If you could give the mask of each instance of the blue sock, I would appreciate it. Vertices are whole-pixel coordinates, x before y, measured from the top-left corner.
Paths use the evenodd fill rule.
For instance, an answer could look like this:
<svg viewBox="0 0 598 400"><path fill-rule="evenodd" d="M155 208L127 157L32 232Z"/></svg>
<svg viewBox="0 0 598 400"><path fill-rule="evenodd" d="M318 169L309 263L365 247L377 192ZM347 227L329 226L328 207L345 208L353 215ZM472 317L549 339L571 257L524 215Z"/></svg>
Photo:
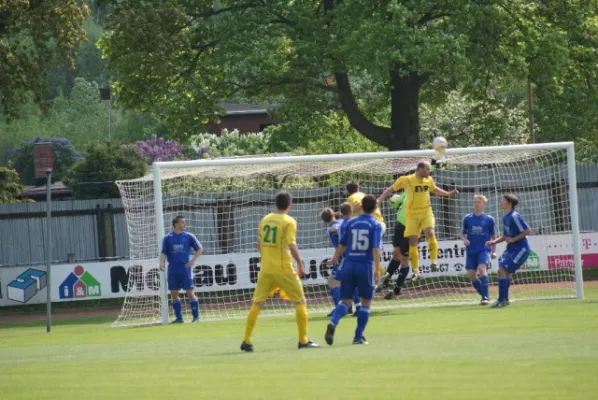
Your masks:
<svg viewBox="0 0 598 400"><path fill-rule="evenodd" d="M498 284L499 288L499 296L498 301L501 302L506 301L506 300L508 296L508 292L509 278L507 277L500 277L499 280Z"/></svg>
<svg viewBox="0 0 598 400"><path fill-rule="evenodd" d="M338 305L338 304L341 300L341 292L340 287L335 287L330 290L333 301L334 306Z"/></svg>
<svg viewBox="0 0 598 400"><path fill-rule="evenodd" d="M353 298L353 302L355 305L356 310L354 311L358 312L361 306L360 301L361 299L359 295L357 290L355 290Z"/></svg>
<svg viewBox="0 0 598 400"><path fill-rule="evenodd" d="M182 305L180 299L176 299L178 300L173 301L172 305L176 319L179 320L183 320L182 309Z"/></svg>
<svg viewBox="0 0 598 400"><path fill-rule="evenodd" d="M368 306L361 306L360 310L357 316L357 327L355 333L355 338L358 339L363 337L363 333L366 327L370 314L370 307Z"/></svg>
<svg viewBox="0 0 598 400"><path fill-rule="evenodd" d="M189 300L189 305L190 305L193 317L193 319L199 318L199 303L198 299L194 299L190 301Z"/></svg>
<svg viewBox="0 0 598 400"><path fill-rule="evenodd" d="M336 307L330 320L330 321L334 326L338 325L339 322L342 317L347 313L348 309L347 305L343 302L339 302Z"/></svg>
<svg viewBox="0 0 598 400"><path fill-rule="evenodd" d="M489 277L486 275L479 277L481 284L480 292L481 290L481 296L484 298L489 298Z"/></svg>
<svg viewBox="0 0 598 400"><path fill-rule="evenodd" d="M478 293L482 296L481 285L481 280L476 278L477 279L472 280L471 283L472 285Z"/></svg>
<svg viewBox="0 0 598 400"><path fill-rule="evenodd" d="M507 279L505 295L505 301L509 301L509 290L511 282L511 280L509 276Z"/></svg>

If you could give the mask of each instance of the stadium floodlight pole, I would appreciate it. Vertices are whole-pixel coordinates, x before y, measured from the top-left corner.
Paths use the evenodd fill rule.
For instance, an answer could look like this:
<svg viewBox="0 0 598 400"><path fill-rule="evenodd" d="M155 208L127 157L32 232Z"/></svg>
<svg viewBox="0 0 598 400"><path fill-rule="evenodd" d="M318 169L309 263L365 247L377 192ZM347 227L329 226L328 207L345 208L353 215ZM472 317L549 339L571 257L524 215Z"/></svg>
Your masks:
<svg viewBox="0 0 598 400"><path fill-rule="evenodd" d="M569 189L569 199L571 211L573 257L574 259L575 274L576 280L576 291L578 299L583 299L584 295L583 276L583 268L581 254L579 216L578 207L577 184L576 174L575 155L574 143L570 142L566 148L567 154L567 165Z"/></svg>
<svg viewBox="0 0 598 400"><path fill-rule="evenodd" d="M154 162L152 166L153 178L154 199L157 248L159 253L161 250L161 244L165 233L164 228L164 220L161 183L160 168L158 163ZM160 312L162 324L167 324L169 315L168 306L168 295L166 279L166 271L160 270L160 304L161 312Z"/></svg>
<svg viewBox="0 0 598 400"><path fill-rule="evenodd" d="M52 241L51 238L51 182L52 172L50 168L46 172L46 203L47 207L46 228L46 273L47 277L46 298L46 330L48 334L51 330L51 290L52 286L51 277Z"/></svg>

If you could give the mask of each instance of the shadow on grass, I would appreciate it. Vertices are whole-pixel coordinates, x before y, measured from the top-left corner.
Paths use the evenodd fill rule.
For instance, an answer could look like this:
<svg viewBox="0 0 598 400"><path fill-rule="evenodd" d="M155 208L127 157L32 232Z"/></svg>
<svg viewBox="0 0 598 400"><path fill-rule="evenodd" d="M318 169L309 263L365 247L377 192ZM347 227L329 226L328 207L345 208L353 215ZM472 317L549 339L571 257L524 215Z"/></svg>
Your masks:
<svg viewBox="0 0 598 400"><path fill-rule="evenodd" d="M386 316L392 314L396 314L397 310L393 310L387 309L389 310L372 310L370 316L373 317ZM328 317L324 314L318 314L314 316L309 316L309 321L315 321L313 322L322 321L327 321L331 318L329 317ZM343 317L343 319L348 318L356 318L351 315L347 315ZM294 323L294 320L290 322Z"/></svg>
<svg viewBox="0 0 598 400"><path fill-rule="evenodd" d="M52 328L57 328L62 326L85 325L93 325L97 324L104 325L107 329L113 321L114 322L115 318L110 316L103 316L99 317L79 317L56 320L52 322ZM46 320L41 320L37 321L28 321L20 322L0 323L0 330L6 329L39 327L45 329L46 325Z"/></svg>

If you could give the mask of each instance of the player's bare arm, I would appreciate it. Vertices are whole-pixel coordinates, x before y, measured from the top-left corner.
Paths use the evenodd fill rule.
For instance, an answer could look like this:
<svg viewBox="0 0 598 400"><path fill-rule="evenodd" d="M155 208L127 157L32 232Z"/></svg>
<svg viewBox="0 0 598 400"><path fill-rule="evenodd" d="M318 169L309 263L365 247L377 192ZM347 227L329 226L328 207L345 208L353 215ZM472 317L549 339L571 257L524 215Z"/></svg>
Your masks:
<svg viewBox="0 0 598 400"><path fill-rule="evenodd" d="M449 190L451 191L446 191L437 187L436 187L434 191L432 193L438 196L445 197L452 197L457 194L459 193L457 189Z"/></svg>
<svg viewBox="0 0 598 400"><path fill-rule="evenodd" d="M379 282L380 276L380 269L381 249L377 247L372 249L372 253L374 264L374 279L376 285Z"/></svg>
<svg viewBox="0 0 598 400"><path fill-rule="evenodd" d="M203 251L203 249L198 249L193 255L191 259L186 265L187 268L191 268L195 263L196 260L202 255Z"/></svg>
<svg viewBox="0 0 598 400"><path fill-rule="evenodd" d="M492 259L496 259L497 258L496 249L496 243L495 243L491 245L491 257ZM495 241L497 237L497 235L496 234L492 234L491 237L491 242Z"/></svg>
<svg viewBox="0 0 598 400"><path fill-rule="evenodd" d="M300 256L298 246L295 244L289 244L289 249L291 253L291 255L296 262L297 266L297 273L299 277L303 277L304 275L304 265L303 261Z"/></svg>
<svg viewBox="0 0 598 400"><path fill-rule="evenodd" d="M467 235L462 232L460 233L460 237L466 247L470 245L470 243L466 236Z"/></svg>
<svg viewBox="0 0 598 400"><path fill-rule="evenodd" d="M159 262L159 266L160 270L164 271L165 270L166 256L167 258L166 254L161 253L160 256Z"/></svg>
<svg viewBox="0 0 598 400"><path fill-rule="evenodd" d="M381 203L387 198L395 191L393 185L392 185L385 189L384 191L378 198L378 203Z"/></svg>
<svg viewBox="0 0 598 400"><path fill-rule="evenodd" d="M503 236L501 236L496 239L488 241L486 244L486 246L493 246L494 249L495 247L495 245L499 243L505 242L509 243L508 239L510 239L510 238Z"/></svg>
<svg viewBox="0 0 598 400"><path fill-rule="evenodd" d="M504 240L508 243L515 243L530 235L532 232L531 228L529 228L525 230L518 235L514 237L508 237Z"/></svg>
<svg viewBox="0 0 598 400"><path fill-rule="evenodd" d="M329 266L333 265L338 263L338 261L342 255L346 250L347 246L339 245L336 249L334 254L332 258L325 263Z"/></svg>

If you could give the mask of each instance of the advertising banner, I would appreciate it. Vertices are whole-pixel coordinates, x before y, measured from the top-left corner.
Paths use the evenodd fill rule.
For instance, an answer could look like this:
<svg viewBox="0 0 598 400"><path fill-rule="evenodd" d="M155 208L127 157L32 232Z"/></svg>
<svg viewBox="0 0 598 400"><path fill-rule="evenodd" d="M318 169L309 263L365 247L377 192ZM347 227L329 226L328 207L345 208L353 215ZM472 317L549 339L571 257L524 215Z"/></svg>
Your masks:
<svg viewBox="0 0 598 400"><path fill-rule="evenodd" d="M118 298L124 297L127 290L133 295L145 295L158 294L160 278L157 260L134 261L124 260L109 262L86 262L75 264L52 265L52 282L48 282L45 266L18 267L0 268L0 306L45 303L47 290L51 290L52 301L58 302L65 301ZM255 288L260 267L259 253L249 253L201 256L193 268L196 290L200 292L208 292ZM532 251L522 270L533 271L573 268L573 259L570 235L537 235L529 238ZM425 277L465 275L465 250L462 241L440 241L439 246L439 257L437 270L431 271L428 248L425 242L420 243L420 270ZM306 265L306 277L302 280L306 286L326 283L330 272L325 263L332 254L331 248L301 250L301 254ZM581 234L583 268L598 267L598 232ZM385 243L382 262L385 267L391 259L392 246ZM497 260L493 260L490 270L495 272L498 265ZM497 254L501 254L505 247L504 243L498 245Z"/></svg>

